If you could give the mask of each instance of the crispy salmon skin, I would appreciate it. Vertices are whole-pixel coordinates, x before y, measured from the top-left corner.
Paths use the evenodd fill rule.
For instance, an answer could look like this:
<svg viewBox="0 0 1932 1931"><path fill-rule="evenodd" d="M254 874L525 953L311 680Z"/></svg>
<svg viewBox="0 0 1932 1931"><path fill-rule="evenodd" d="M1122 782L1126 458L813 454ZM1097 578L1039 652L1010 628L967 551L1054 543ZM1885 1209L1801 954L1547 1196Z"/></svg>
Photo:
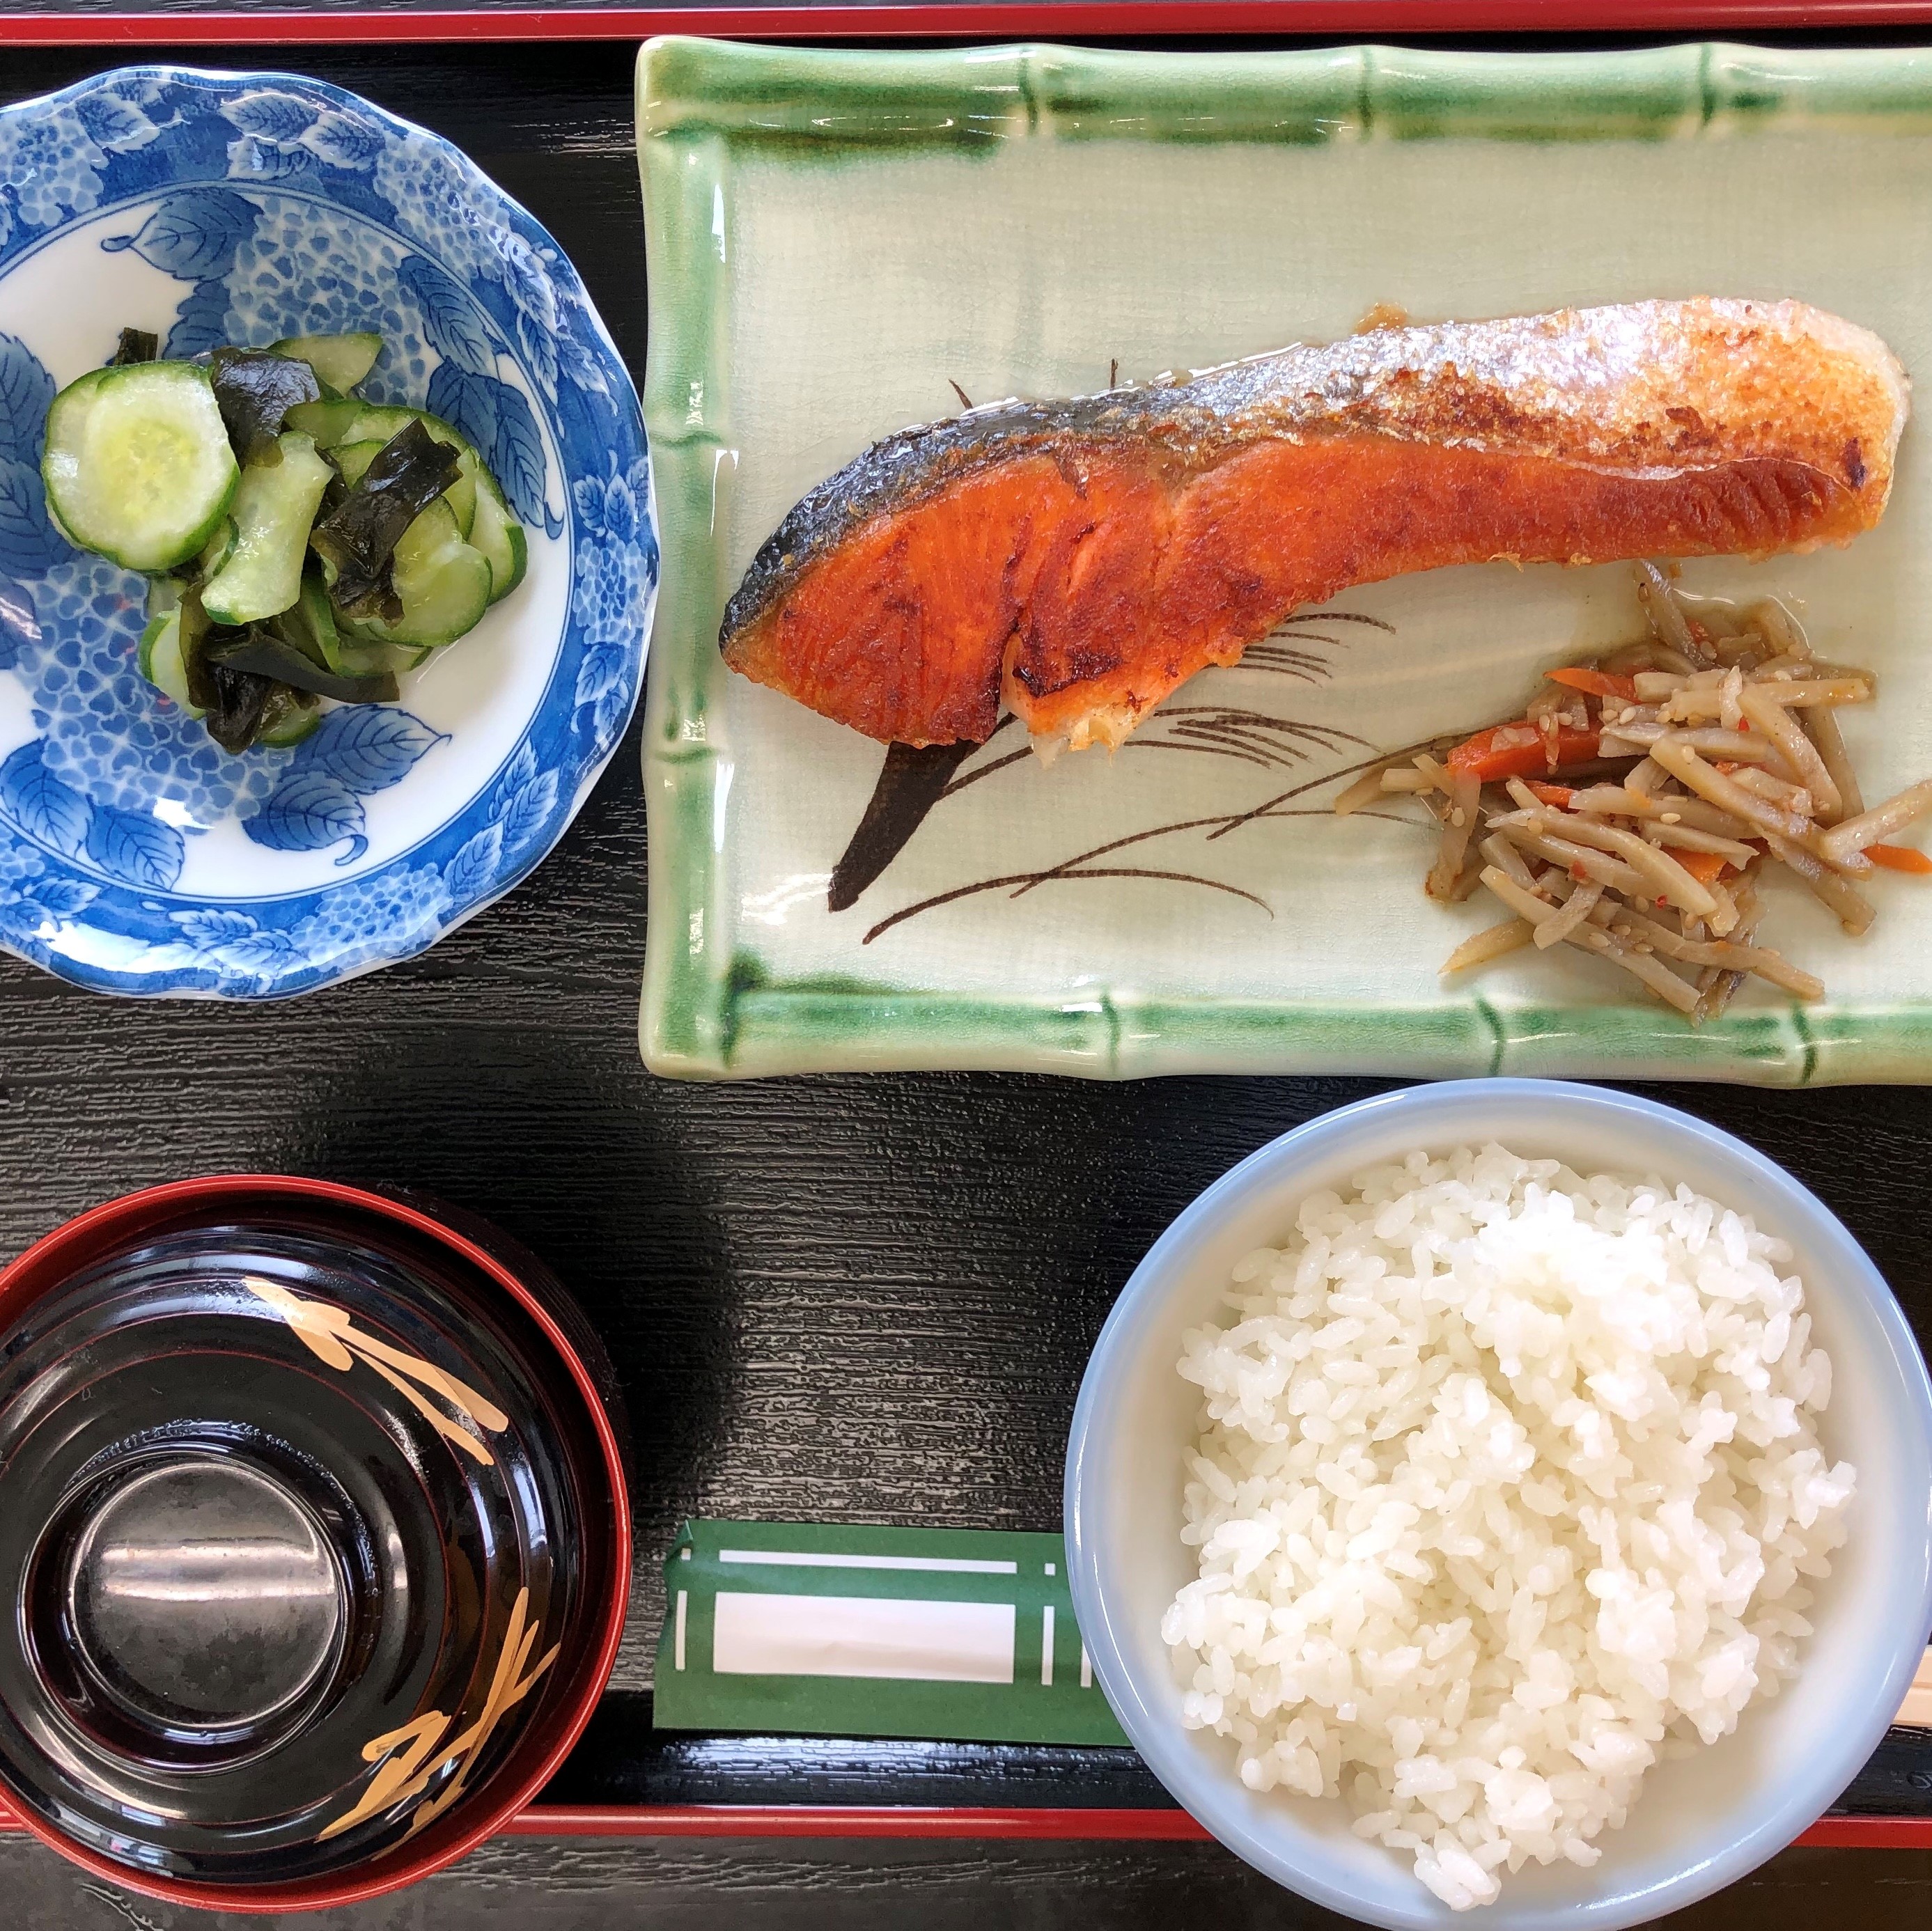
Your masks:
<svg viewBox="0 0 1932 1931"><path fill-rule="evenodd" d="M1004 403L886 438L805 496L761 548L724 615L720 646L734 669L878 740L921 745L986 739L1005 709L1041 740L1117 744L1178 684L1210 664L1231 664L1293 610L1397 574L1482 560L1588 563L1658 555L1771 554L1849 541L1882 514L1909 399L1904 370L1874 334L1801 303L1694 298L1373 331L1067 401Z"/></svg>

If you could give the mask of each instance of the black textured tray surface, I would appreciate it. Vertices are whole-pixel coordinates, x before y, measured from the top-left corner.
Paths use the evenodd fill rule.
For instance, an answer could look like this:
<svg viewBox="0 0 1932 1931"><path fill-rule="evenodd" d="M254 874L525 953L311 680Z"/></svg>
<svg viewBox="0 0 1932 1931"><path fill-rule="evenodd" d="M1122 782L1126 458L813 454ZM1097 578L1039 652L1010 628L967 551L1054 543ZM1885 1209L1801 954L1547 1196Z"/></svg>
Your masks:
<svg viewBox="0 0 1932 1931"><path fill-rule="evenodd" d="M415 1186L489 1216L551 1262L600 1329L623 1378L637 1447L638 1561L632 1619L610 1696L548 1798L567 1804L835 1803L1132 1807L1166 1801L1131 1753L1035 1747L653 1737L647 1715L664 1551L684 1515L1055 1528L1064 1434L1086 1353L1114 1294L1160 1228L1208 1182L1278 1132L1389 1082L1219 1079L1102 1086L1022 1076L823 1078L711 1088L652 1081L638 1060L634 1024L645 937L644 820L635 727L580 820L533 880L418 961L280 1007L118 1002L86 994L0 956L0 1259L92 1203L137 1186L208 1171L254 1168ZM1265 1884L1210 1845L501 1842L416 1892L306 1922L352 1931L596 1926L736 1927L1163 1926L1182 1909L1225 1927L1340 1923ZM626 45L341 51L202 49L178 57L207 66L298 65L448 135L538 215L577 262L634 373L643 372L646 307ZM1755 1141L1815 1188L1870 1248L1926 1342L1932 1339L1924 1183L1932 1094L1904 1088L1786 1093L1686 1087L1650 1090ZM1859 1921L1863 1931L1932 1923L1932 1852L1796 1851L1679 1921L1700 1930ZM0 1837L0 1879L25 1915L0 1923L176 1930L218 1921L120 1896L16 1837ZM1894 1732L1842 1807L1869 1814L1932 1816L1932 1733ZM0 50L0 100L62 86L106 64L98 52Z"/></svg>

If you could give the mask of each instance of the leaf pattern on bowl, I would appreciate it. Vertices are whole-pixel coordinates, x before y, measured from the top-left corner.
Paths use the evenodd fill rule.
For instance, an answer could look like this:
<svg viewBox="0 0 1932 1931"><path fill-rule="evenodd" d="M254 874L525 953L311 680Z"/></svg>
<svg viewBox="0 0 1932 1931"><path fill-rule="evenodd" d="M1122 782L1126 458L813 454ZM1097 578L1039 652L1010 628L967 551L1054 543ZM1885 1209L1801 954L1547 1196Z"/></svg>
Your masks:
<svg viewBox="0 0 1932 1931"><path fill-rule="evenodd" d="M32 341L0 333L0 676L24 687L34 737L0 745L0 853L17 850L14 877L0 883L0 943L68 978L106 990L264 998L304 990L416 952L516 883L560 836L635 708L658 572L648 460L630 381L568 265L542 229L449 145L327 84L290 76L220 76L160 67L122 70L0 112L0 275L46 273L49 242L122 256L180 286L163 352L191 357L223 343L374 327L386 346L362 391L374 401L428 406L464 432L498 478L532 542L567 545L568 604L560 655L529 723L428 835L396 839L397 814L367 801L400 786L410 801L434 796L462 766L444 732L405 706L338 709L304 745L230 757L137 674L134 652L146 617L142 580L67 544L48 516L39 472L44 421L57 385ZM322 862L343 877L273 896L224 897L195 838L226 822L260 850ZM611 519L580 511L573 484L622 476L630 512Z"/></svg>
<svg viewBox="0 0 1932 1931"><path fill-rule="evenodd" d="M351 1314L327 1301L298 1295L260 1276L247 1275L243 1283L252 1294L279 1313L307 1348L328 1366L340 1372L351 1372L359 1360L402 1394L442 1437L482 1465L494 1465L494 1459L485 1444L428 1402L424 1390L436 1394L478 1432L501 1432L509 1426L509 1417L489 1397L418 1356L399 1350L358 1328Z"/></svg>

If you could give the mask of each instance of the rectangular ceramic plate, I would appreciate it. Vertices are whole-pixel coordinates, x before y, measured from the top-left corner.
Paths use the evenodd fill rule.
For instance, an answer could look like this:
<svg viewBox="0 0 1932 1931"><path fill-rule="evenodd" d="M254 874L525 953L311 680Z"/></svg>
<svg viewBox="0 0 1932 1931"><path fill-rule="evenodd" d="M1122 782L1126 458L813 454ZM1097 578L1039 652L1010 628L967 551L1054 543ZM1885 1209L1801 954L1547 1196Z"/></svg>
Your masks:
<svg viewBox="0 0 1932 1931"><path fill-rule="evenodd" d="M638 100L651 274L647 414L664 523L665 571L650 682L650 916L642 1044L654 1069L698 1078L824 1069L1008 1066L1112 1077L1193 1071L1562 1074L1802 1082L1932 1079L1932 886L1882 877L1876 928L1854 941L1807 897L1778 891L1768 936L1827 980L1828 1000L1807 1009L1754 986L1721 1021L1696 1031L1576 955L1523 957L1447 984L1436 967L1495 908L1436 907L1420 892L1431 835L1391 816L1330 817L1331 773L1378 749L1516 714L1541 664L1635 633L1630 569L1472 566L1366 587L1337 600L1358 621L1298 619L1287 643L1187 684L1121 752L1005 761L1016 731L995 738L851 910L827 910L826 880L859 823L880 769L880 748L724 670L716 646L721 609L755 550L798 496L882 435L976 401L1094 391L1108 385L1346 334L1378 303L1426 321L1695 294L1801 298L1876 329L1913 370L1932 364L1932 52L1682 47L1516 55L1367 48L1196 55L1019 46L936 52L810 52L668 40L644 50ZM1793 598L1822 649L1877 670L1881 702L1846 723L1871 798L1932 771L1932 479L1915 421L1884 523L1846 551L1689 566L1693 589Z"/></svg>

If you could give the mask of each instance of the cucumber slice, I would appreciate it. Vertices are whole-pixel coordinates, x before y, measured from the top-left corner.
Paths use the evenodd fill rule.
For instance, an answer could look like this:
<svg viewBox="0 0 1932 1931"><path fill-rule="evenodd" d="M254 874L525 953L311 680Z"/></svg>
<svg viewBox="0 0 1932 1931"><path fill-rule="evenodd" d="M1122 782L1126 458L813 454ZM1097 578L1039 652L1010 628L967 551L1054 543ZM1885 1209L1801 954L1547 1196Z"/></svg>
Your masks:
<svg viewBox="0 0 1932 1931"><path fill-rule="evenodd" d="M154 682L152 658L156 643L166 631L174 631L178 643L180 619L178 605L170 610L150 616L144 628L137 643L137 670L143 679L151 682Z"/></svg>
<svg viewBox="0 0 1932 1931"><path fill-rule="evenodd" d="M448 500L440 497L412 521L396 546L393 569L394 586L404 606L404 618L392 625L377 619L361 619L347 629L361 643L436 646L452 641L475 626L489 604L492 574L488 561L463 539Z"/></svg>
<svg viewBox="0 0 1932 1931"><path fill-rule="evenodd" d="M374 457L385 445L382 442L373 439L335 445L329 451L346 483L352 485L359 482Z"/></svg>
<svg viewBox="0 0 1932 1931"><path fill-rule="evenodd" d="M272 352L308 363L320 382L339 392L350 391L366 378L382 352L384 337L373 331L330 335L314 335L286 338L272 345Z"/></svg>
<svg viewBox="0 0 1932 1931"><path fill-rule="evenodd" d="M292 709L284 718L259 729L254 742L257 746L284 748L297 745L320 727L321 714L318 709Z"/></svg>
<svg viewBox="0 0 1932 1931"><path fill-rule="evenodd" d="M280 686L271 694L254 741L256 745L286 748L299 743L319 728L322 715L314 700Z"/></svg>
<svg viewBox="0 0 1932 1931"><path fill-rule="evenodd" d="M63 523L52 499L49 497L46 502L48 520L55 531L70 547L77 548L85 547Z"/></svg>
<svg viewBox="0 0 1932 1931"><path fill-rule="evenodd" d="M173 609L152 619L143 631L138 648L137 664L141 675L191 717L198 718L205 713L190 700L183 647L184 609L178 603Z"/></svg>
<svg viewBox="0 0 1932 1931"><path fill-rule="evenodd" d="M238 532L234 517L225 517L196 560L195 572L204 583L218 574L232 555Z"/></svg>
<svg viewBox="0 0 1932 1931"><path fill-rule="evenodd" d="M335 670L341 667L335 661L341 648L335 613L319 574L311 571L304 574L296 607L308 631L320 648L323 661Z"/></svg>
<svg viewBox="0 0 1932 1931"><path fill-rule="evenodd" d="M299 404L289 411L285 419L287 427L313 435L319 447L331 448L368 440L385 444L412 421L420 421L436 439L449 445L482 467L479 454L462 433L442 418L428 412L400 406L376 405L350 397L334 400Z"/></svg>
<svg viewBox="0 0 1932 1931"><path fill-rule="evenodd" d="M355 626L346 626L339 646L342 674L356 676L399 675L418 668L433 655L435 646L412 645L350 634Z"/></svg>
<svg viewBox="0 0 1932 1931"><path fill-rule="evenodd" d="M509 511L488 470L478 475L474 519L467 539L485 558L492 570L491 604L501 601L523 580L527 568L527 541L524 528Z"/></svg>
<svg viewBox="0 0 1932 1931"><path fill-rule="evenodd" d="M488 562L462 538L455 515L445 498L419 514L398 544L394 565L394 586L405 607L403 622L389 628L394 642L436 646L454 640L472 628L488 607L491 580Z"/></svg>
<svg viewBox="0 0 1932 1931"><path fill-rule="evenodd" d="M427 411L400 406L381 406L364 403L358 405L358 412L352 424L352 433L346 440L374 439L386 443L412 421L420 421L434 437L480 460L478 453L462 433L442 418Z"/></svg>
<svg viewBox="0 0 1932 1931"><path fill-rule="evenodd" d="M233 501L238 536L232 554L202 592L202 607L215 623L237 627L279 614L296 602L301 589L308 535L325 489L334 473L307 434L286 430L275 440L275 460L248 465Z"/></svg>
<svg viewBox="0 0 1932 1931"><path fill-rule="evenodd" d="M49 410L42 472L46 493L62 527L79 544L130 570L165 571L195 555L207 541L237 492L238 472L206 369L190 363L159 361L112 367L84 376L58 395Z"/></svg>
<svg viewBox="0 0 1932 1931"><path fill-rule="evenodd" d="M300 403L289 409L284 418L285 429L310 435L319 448L332 449L352 439L350 433L358 418L370 406L353 397Z"/></svg>
<svg viewBox="0 0 1932 1931"><path fill-rule="evenodd" d="M146 615L150 619L161 617L178 607L182 601L182 590L180 583L172 577L158 577L149 579L145 600Z"/></svg>
<svg viewBox="0 0 1932 1931"><path fill-rule="evenodd" d="M444 493L442 499L450 504L460 534L466 541L470 538L474 523L478 490L476 478L479 465L473 451L466 450L460 456L458 478Z"/></svg>

